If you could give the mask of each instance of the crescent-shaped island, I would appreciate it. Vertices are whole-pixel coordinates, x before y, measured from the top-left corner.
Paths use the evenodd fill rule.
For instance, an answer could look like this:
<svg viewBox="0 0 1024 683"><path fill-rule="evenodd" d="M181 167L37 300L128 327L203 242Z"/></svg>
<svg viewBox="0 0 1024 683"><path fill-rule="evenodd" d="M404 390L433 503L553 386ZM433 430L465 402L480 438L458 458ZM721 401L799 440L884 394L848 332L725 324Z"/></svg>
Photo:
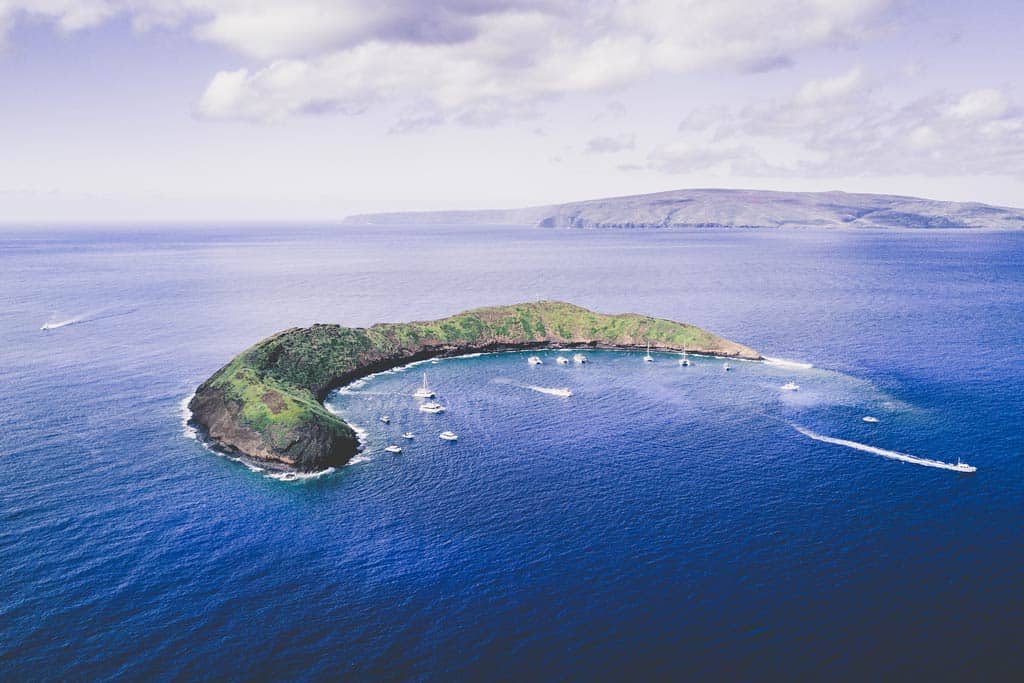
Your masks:
<svg viewBox="0 0 1024 683"><path fill-rule="evenodd" d="M274 469L313 472L345 464L360 448L355 430L322 405L329 391L371 374L421 360L482 352L571 347L628 350L645 348L753 360L763 359L756 351L691 325L634 314L605 315L563 302L543 301L513 305L479 308L439 320L402 323L381 323L364 329L325 324L286 330L267 338L238 355L198 387L189 404L192 424L200 429L210 445L223 452L238 454Z"/></svg>

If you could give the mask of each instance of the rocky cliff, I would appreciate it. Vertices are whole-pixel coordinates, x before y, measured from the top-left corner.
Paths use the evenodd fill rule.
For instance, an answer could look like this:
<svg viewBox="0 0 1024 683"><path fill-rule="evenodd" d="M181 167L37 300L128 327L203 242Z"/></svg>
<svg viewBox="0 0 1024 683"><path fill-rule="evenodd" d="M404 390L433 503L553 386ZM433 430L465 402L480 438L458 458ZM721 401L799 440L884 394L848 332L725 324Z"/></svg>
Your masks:
<svg viewBox="0 0 1024 683"><path fill-rule="evenodd" d="M679 351L756 360L761 356L749 348L690 325L633 314L604 315L562 302L540 302L478 309L435 321L378 324L365 329L326 325L290 329L267 338L234 358L199 387L190 404L193 420L215 448L243 455L274 468L313 471L345 464L360 446L353 428L324 408L322 402L330 390L372 373L421 359L478 352L535 348L585 347L635 350L650 344L653 350Z"/></svg>

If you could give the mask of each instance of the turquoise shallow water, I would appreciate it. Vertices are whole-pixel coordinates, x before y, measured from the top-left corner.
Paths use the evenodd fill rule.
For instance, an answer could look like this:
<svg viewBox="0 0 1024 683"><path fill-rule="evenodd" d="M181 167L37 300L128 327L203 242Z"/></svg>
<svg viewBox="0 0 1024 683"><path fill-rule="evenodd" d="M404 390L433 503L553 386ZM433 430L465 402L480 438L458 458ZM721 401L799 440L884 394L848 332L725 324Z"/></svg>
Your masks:
<svg viewBox="0 0 1024 683"><path fill-rule="evenodd" d="M0 476L0 676L5 678L368 677L572 678L653 675L1003 677L1020 668L1022 465L1024 235L981 233L570 232L500 229L169 228L0 233ZM812 363L813 369L737 362L728 374L714 358L680 369L670 355L645 365L637 353L590 352L587 366L527 365L523 353L453 359L377 376L330 398L330 406L366 430L366 449L352 465L316 479L283 483L211 453L183 433L181 405L196 384L245 346L283 327L326 321L355 325L435 317L473 306L554 297L609 312L631 310L694 322L774 356ZM978 466L975 476L917 466L807 438L793 426L886 449ZM420 414L411 395L425 370L447 413ZM566 399L528 387L570 388ZM437 439L442 428L458 432L457 444ZM42 333L44 322L73 322Z"/></svg>

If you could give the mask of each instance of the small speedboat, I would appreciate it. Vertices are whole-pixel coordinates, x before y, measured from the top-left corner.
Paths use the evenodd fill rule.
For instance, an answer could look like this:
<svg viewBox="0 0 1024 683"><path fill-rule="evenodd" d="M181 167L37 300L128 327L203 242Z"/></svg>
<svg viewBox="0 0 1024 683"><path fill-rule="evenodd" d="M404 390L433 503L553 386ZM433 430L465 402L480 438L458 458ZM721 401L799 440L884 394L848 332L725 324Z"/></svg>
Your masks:
<svg viewBox="0 0 1024 683"><path fill-rule="evenodd" d="M800 387L795 383L791 381L781 386L781 390L786 391L798 391Z"/></svg>
<svg viewBox="0 0 1024 683"><path fill-rule="evenodd" d="M386 415L384 415L379 418L380 422L381 422L385 424L389 424L391 421L390 417Z"/></svg>
<svg viewBox="0 0 1024 683"><path fill-rule="evenodd" d="M588 362L587 357L583 354L578 353L573 355L573 362L577 364L584 364Z"/></svg>
<svg viewBox="0 0 1024 683"><path fill-rule="evenodd" d="M388 445L384 450L391 453L401 453L403 449L399 446L395 445Z"/></svg>
<svg viewBox="0 0 1024 683"><path fill-rule="evenodd" d="M455 441L459 438L454 432L448 431L444 431L439 434L439 438L443 440L451 441Z"/></svg>
<svg viewBox="0 0 1024 683"><path fill-rule="evenodd" d="M871 416L864 416L862 419L863 422L870 423L878 423L879 419L875 417Z"/></svg>
<svg viewBox="0 0 1024 683"><path fill-rule="evenodd" d="M540 357L536 356L530 356L528 359L528 364L533 365L539 365L544 364Z"/></svg>
<svg viewBox="0 0 1024 683"><path fill-rule="evenodd" d="M410 432L406 432L401 435L403 439L411 440L415 437L414 433Z"/></svg>
<svg viewBox="0 0 1024 683"><path fill-rule="evenodd" d="M569 359L563 356L559 356L556 358L556 362L560 365L565 365L569 364Z"/></svg>
<svg viewBox="0 0 1024 683"><path fill-rule="evenodd" d="M447 409L445 407L438 403L430 401L419 406L419 411L434 414L440 413L445 411Z"/></svg>

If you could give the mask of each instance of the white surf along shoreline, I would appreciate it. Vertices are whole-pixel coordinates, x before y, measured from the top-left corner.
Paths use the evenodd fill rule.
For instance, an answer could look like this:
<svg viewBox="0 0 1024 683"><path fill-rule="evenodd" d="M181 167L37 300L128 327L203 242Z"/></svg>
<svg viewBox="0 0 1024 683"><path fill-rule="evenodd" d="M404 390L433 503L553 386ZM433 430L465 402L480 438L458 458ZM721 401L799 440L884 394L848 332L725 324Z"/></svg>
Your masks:
<svg viewBox="0 0 1024 683"><path fill-rule="evenodd" d="M811 439L824 443L842 446L852 449L911 464L964 473L974 473L978 468L964 463L950 463L881 448L850 440L824 435L794 424L789 424L793 429ZM334 390L343 394L351 394L377 377L402 373L419 366L463 359L477 358L487 355L541 353L545 351L562 353L581 352L594 352L622 353L613 349L596 349L585 347L576 348L533 350L507 350L487 352L479 352L418 360L403 365L366 375ZM290 481L314 479L337 471L334 467L313 473L269 470L242 456L221 452L204 442L198 431L191 423L192 413L187 407L194 396L194 392L180 402L183 436L200 442L208 451L242 464L249 470L280 481ZM761 360L749 361L797 371L814 369L814 365L806 362L767 356ZM358 453L345 466L359 464L372 460L364 451L370 437L366 429L346 420L356 433L359 444ZM566 398L572 396L573 392L567 388L555 388L532 385L519 385L523 388L549 395ZM747 360L708 354L692 354L697 358L707 358L730 361ZM340 412L334 409L325 401L324 408L342 419ZM675 356L675 352L656 352Z"/></svg>

